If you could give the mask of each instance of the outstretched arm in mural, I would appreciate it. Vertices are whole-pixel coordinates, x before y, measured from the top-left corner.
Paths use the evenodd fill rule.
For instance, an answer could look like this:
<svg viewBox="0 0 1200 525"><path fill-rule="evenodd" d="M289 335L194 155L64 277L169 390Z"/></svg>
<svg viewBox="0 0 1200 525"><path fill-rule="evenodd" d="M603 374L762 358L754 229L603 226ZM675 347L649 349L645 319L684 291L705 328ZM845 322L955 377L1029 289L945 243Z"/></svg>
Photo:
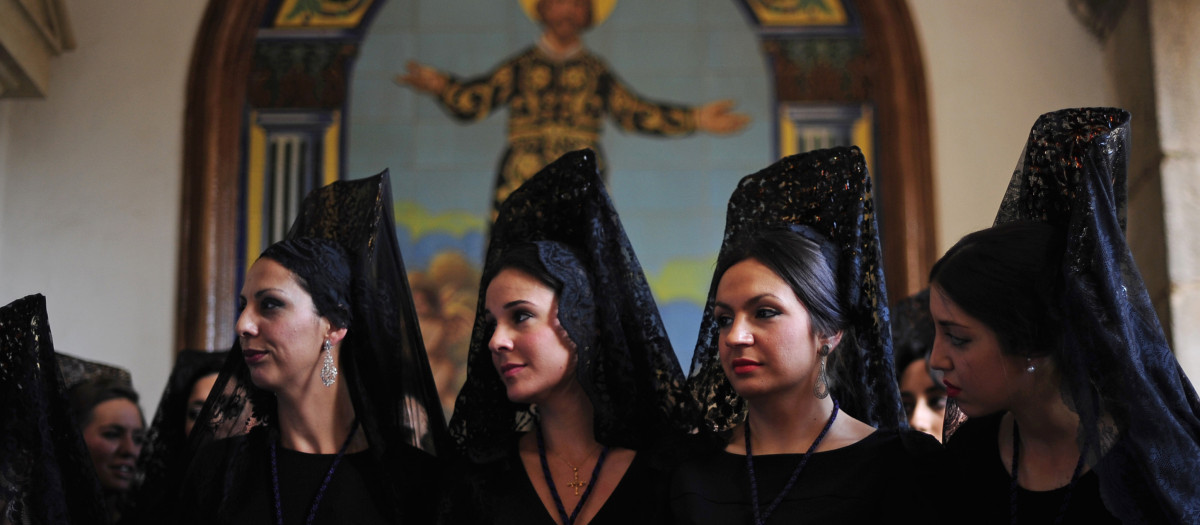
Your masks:
<svg viewBox="0 0 1200 525"><path fill-rule="evenodd" d="M457 117L466 120L483 119L498 104L497 95L503 92L512 93L513 70L507 63L488 75L463 83L454 80L451 76L432 67L416 61L408 61L405 73L395 75L394 81L399 85L410 87L420 92L430 94L439 100L445 108ZM710 102L693 108L691 118L695 129L709 133L722 135L740 132L750 121L750 116L732 111L736 102L726 99ZM623 94L636 102L632 105L644 108L661 108L662 105L640 99L622 86ZM640 126L627 126L622 124L623 128L629 131L639 130ZM620 116L615 116L619 123L624 122ZM654 133L654 129L644 130Z"/></svg>
<svg viewBox="0 0 1200 525"><path fill-rule="evenodd" d="M396 75L394 79L397 84L409 86L420 92L431 94L452 115L458 119L466 121L480 120L488 116L495 107L506 104L514 89L513 61L507 61L488 74L463 82L430 66L411 60L407 65L406 73Z"/></svg>

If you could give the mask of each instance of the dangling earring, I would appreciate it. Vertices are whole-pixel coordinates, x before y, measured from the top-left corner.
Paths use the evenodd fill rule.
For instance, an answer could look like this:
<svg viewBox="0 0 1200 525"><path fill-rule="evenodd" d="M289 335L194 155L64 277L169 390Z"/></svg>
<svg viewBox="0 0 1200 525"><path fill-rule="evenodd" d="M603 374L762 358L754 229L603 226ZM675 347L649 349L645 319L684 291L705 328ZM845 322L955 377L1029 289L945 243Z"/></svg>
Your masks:
<svg viewBox="0 0 1200 525"><path fill-rule="evenodd" d="M1026 372L1029 373L1033 373L1036 371L1036 367L1033 363L1031 358L1027 358L1027 365Z"/></svg>
<svg viewBox="0 0 1200 525"><path fill-rule="evenodd" d="M820 360L820 370L814 390L814 394L817 399L825 399L829 394L829 387L826 366L827 356L831 353L831 348L829 344L823 344L818 353Z"/></svg>
<svg viewBox="0 0 1200 525"><path fill-rule="evenodd" d="M322 346L322 351L324 352L323 365L320 372L320 377L322 382L325 387L330 387L335 384L338 370L334 365L331 349L333 344L326 338Z"/></svg>

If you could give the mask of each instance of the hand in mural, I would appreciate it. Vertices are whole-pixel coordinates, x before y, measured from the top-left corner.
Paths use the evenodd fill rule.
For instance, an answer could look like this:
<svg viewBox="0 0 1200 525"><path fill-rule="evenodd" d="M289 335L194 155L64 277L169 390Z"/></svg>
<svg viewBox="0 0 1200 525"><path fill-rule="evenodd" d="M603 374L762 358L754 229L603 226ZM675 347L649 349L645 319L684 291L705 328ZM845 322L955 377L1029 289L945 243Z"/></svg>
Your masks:
<svg viewBox="0 0 1200 525"><path fill-rule="evenodd" d="M418 62L409 60L406 66L406 73L396 75L393 80L400 86L409 86L421 92L437 95L444 91L449 82L447 76L434 68Z"/></svg>
<svg viewBox="0 0 1200 525"><path fill-rule="evenodd" d="M742 130L751 120L749 116L743 113L732 112L735 102L727 99L711 102L696 108L695 113L696 126L699 130L715 134L731 134Z"/></svg>

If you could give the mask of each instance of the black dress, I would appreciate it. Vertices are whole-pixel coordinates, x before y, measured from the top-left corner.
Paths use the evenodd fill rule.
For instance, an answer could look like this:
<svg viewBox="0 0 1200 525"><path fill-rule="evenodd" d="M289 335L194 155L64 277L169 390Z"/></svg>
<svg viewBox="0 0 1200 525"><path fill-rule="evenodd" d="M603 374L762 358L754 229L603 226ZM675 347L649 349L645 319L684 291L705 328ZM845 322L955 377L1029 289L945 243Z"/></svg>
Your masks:
<svg viewBox="0 0 1200 525"><path fill-rule="evenodd" d="M248 435L220 440L207 445L199 451L183 484L175 522L202 524L229 523L276 523L269 441L271 432L257 428ZM345 455L332 476L318 507L313 524L350 524L433 523L437 502L437 471L433 459L429 458L427 471L404 473L401 482L409 485L404 502L390 502L387 488L392 482L367 450ZM308 454L277 447L277 464L282 515L284 524L305 524L315 497L335 457L331 454ZM236 486L221 478L238 477ZM392 508L402 509L403 515L392 516ZM413 455L423 454L413 449Z"/></svg>
<svg viewBox="0 0 1200 525"><path fill-rule="evenodd" d="M959 427L947 444L949 455L960 470L963 508L973 512L972 521L979 523L1011 524L1011 475L1003 463L999 451L998 436L1003 413L969 419ZM1106 508L1100 496L1098 478L1094 471L1089 470L1078 479L1073 489L1065 487L1047 491L1033 491L1018 487L1017 502L1018 524L1054 524L1063 502L1070 492L1070 498L1061 523L1084 523L1093 524L1120 523Z"/></svg>
<svg viewBox="0 0 1200 525"><path fill-rule="evenodd" d="M920 522L936 521L939 500L949 471L948 460L934 437L915 431L878 430L857 443L842 448L813 454L792 488L769 517L766 523L894 523L908 520L900 513L921 501L934 504L923 516L913 515L907 517ZM748 524L754 522L746 456L722 451L683 463L671 476L669 497L671 518L675 524ZM784 486L800 459L800 453L754 456L760 506L764 510Z"/></svg>
<svg viewBox="0 0 1200 525"><path fill-rule="evenodd" d="M514 443L511 453L496 461L477 465L470 468L457 490L450 489L444 523L491 525L513 524L552 525L557 522L540 498L524 466ZM629 525L639 523L662 523L663 505L669 472L647 453L638 452L616 487L589 523L593 525ZM539 473L537 482L545 483ZM568 515L574 509L567 508Z"/></svg>

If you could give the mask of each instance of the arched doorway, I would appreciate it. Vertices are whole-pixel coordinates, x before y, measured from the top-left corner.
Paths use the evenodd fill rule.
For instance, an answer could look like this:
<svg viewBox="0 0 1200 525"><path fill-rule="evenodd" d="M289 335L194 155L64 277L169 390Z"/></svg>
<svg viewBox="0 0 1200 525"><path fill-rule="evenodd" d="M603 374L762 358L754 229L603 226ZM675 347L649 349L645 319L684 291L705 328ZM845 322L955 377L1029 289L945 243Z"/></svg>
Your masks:
<svg viewBox="0 0 1200 525"><path fill-rule="evenodd" d="M241 265L238 248L240 191L247 100L259 28L269 9L281 9L280 2L224 0L212 0L202 22L190 66L184 145L184 191L181 222L180 266L178 271L177 348L218 349L228 347L234 336L235 303L234 292ZM906 4L889 0L858 0L852 5L860 17L874 108L876 165L887 166L888 179L880 208L885 264L891 298L900 299L923 286L926 273L934 258L936 231L933 214L931 152L924 69L917 38Z"/></svg>

